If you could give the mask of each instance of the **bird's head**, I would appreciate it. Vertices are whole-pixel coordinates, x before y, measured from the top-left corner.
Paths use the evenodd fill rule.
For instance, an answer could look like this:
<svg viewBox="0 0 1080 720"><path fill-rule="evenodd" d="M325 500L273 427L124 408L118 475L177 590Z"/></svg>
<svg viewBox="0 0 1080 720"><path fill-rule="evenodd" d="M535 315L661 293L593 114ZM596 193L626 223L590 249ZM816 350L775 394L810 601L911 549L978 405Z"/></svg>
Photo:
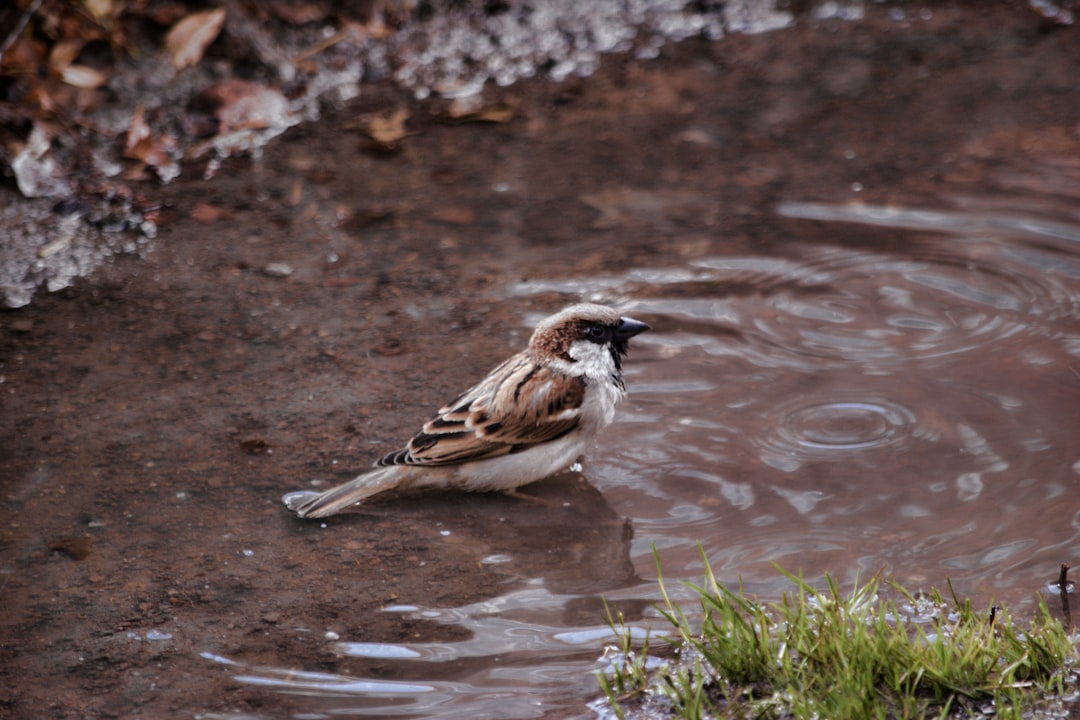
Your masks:
<svg viewBox="0 0 1080 720"><path fill-rule="evenodd" d="M647 324L621 315L611 308L594 304L576 304L543 320L534 331L529 344L529 350L540 361L547 362L569 374L586 376L599 379L613 377L621 385L621 359L627 355L630 338L651 328Z"/></svg>

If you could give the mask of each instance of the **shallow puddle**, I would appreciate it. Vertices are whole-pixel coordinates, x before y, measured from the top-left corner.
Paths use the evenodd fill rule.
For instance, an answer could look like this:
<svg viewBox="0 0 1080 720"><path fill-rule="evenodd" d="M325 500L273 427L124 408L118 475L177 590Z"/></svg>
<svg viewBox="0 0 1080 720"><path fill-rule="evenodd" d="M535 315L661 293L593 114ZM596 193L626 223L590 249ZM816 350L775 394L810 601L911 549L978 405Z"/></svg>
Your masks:
<svg viewBox="0 0 1080 720"><path fill-rule="evenodd" d="M458 608L388 607L384 610L459 625L470 637L457 643L370 644L343 638L335 644L344 655L392 659L404 685L371 685L362 679L247 668L238 679L290 692L364 699L333 702L335 714L537 717L551 710L554 697L585 698L596 691L589 673L599 667L597 648L611 639L600 612L599 594L643 628L664 629L647 603L658 601L654 547L672 596L694 599L679 581L702 581L702 548L718 578L769 599L793 588L772 567L773 562L817 581L828 571L849 583L880 571L915 590L952 583L962 596L1003 601L1023 614L1080 544L1080 507L1077 502L1080 323L1080 225L1043 217L789 202L777 209L784 216L814 219L827 242L792 243L785 254L712 256L682 266L634 269L595 281L595 294L581 278L510 286L511 297L554 291L613 302L657 330L639 338L627 366L631 398L583 471L613 514L627 517L633 534L612 532L593 538L581 551L593 557L627 559L640 582L585 562L563 567L561 593L540 575L504 596ZM871 250L880 226L909 231L907 252ZM510 553L490 559L529 575L529 560ZM585 623L567 622L592 599Z"/></svg>

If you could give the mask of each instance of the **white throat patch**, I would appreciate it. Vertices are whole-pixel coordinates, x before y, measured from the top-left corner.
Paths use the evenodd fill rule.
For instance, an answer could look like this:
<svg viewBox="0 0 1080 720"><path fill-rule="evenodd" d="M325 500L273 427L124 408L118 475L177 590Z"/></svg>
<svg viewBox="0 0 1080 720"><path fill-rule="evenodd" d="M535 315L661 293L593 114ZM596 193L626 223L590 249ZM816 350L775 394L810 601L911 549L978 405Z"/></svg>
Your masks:
<svg viewBox="0 0 1080 720"><path fill-rule="evenodd" d="M569 355L575 362L570 364L572 374L581 375L600 381L610 381L617 371L609 346L585 340L574 341L569 350Z"/></svg>

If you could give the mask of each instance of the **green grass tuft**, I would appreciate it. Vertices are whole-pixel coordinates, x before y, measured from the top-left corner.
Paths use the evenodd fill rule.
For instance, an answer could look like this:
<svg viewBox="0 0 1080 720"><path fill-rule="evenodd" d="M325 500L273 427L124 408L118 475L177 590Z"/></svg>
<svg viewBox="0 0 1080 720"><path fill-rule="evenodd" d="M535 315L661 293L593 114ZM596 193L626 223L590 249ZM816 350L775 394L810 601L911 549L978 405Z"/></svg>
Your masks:
<svg viewBox="0 0 1080 720"><path fill-rule="evenodd" d="M795 584L796 591L767 606L719 585L707 561L704 584L690 585L700 597L701 612L697 628L669 596L661 574L658 578L664 602L658 609L674 629L674 636L663 638L675 648L676 658L651 670L648 644L637 650L622 615L610 619L620 643L612 651L618 662L598 676L610 709L621 720L647 705L647 717L711 718L775 718L803 720L862 718L898 719L962 717L991 707L997 718L1020 718L1035 700L1065 693L1065 679L1079 660L1077 642L1042 602L1030 626L1022 630L1003 609L981 614L950 592L950 604L936 591L917 597L893 584L904 608L880 596L881 580L877 576L845 596L831 577L826 577L826 589L818 590L782 568L776 568Z"/></svg>

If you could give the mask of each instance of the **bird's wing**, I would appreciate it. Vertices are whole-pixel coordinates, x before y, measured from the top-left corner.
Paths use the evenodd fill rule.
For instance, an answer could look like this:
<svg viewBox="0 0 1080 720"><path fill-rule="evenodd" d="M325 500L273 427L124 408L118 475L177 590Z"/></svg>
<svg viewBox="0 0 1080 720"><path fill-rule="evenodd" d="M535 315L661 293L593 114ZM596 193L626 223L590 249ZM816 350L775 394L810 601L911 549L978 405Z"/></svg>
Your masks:
<svg viewBox="0 0 1080 720"><path fill-rule="evenodd" d="M549 367L538 365L524 352L509 359L497 368L484 380L441 409L402 450L389 454L378 461L377 465L450 465L518 452L534 445L555 440L578 427L585 390L585 380L552 371Z"/></svg>

